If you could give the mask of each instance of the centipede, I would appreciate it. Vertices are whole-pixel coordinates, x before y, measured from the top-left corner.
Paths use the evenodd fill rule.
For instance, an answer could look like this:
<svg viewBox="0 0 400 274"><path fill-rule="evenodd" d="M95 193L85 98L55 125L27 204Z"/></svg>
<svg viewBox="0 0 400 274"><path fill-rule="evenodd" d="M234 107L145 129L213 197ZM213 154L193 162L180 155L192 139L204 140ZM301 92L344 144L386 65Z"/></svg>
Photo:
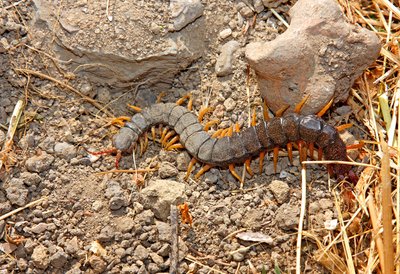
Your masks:
<svg viewBox="0 0 400 274"><path fill-rule="evenodd" d="M274 150L274 164L280 148L287 148L291 150L291 143L304 144L311 144L316 146L326 160L343 161L348 161L346 146L335 127L330 125L317 115L303 115L299 113L290 113L277 117L273 117L239 131L231 132L222 137L216 137L208 133L195 114L187 108L175 103L157 103L134 114L130 120L126 122L114 136L112 142L114 149L119 155L132 152L141 137L150 130L154 136L154 126L163 125L170 129L168 134L166 130L160 134L165 138L167 134L176 135L166 146L172 148L184 148L193 158L189 165L187 177L196 162L203 163L202 167L195 177L199 177L211 167L229 168L233 175L239 180L242 178L234 171L234 165L242 163L249 163L249 159L260 157L260 169L266 152ZM349 178L352 182L356 180L356 176L349 165L341 164L330 164L331 172L339 179Z"/></svg>

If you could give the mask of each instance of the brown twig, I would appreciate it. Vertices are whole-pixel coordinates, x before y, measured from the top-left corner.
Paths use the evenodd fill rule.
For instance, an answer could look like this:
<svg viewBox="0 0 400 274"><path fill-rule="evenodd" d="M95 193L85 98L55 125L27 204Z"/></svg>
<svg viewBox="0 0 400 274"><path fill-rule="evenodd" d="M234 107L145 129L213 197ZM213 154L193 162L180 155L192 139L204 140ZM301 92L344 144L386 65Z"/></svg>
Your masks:
<svg viewBox="0 0 400 274"><path fill-rule="evenodd" d="M171 259L170 268L170 274L177 274L178 272L179 256L179 231L178 212L177 207L173 204L172 203L170 207L171 229L171 244L170 261Z"/></svg>
<svg viewBox="0 0 400 274"><path fill-rule="evenodd" d="M390 161L389 156L388 145L383 139L383 134L381 134L381 143L383 155L382 162L382 168L380 173L382 182L382 209L383 229L383 243L385 248L383 253L384 257L384 269L383 273L394 273L394 264L393 243L392 220L392 206L391 189L390 166Z"/></svg>

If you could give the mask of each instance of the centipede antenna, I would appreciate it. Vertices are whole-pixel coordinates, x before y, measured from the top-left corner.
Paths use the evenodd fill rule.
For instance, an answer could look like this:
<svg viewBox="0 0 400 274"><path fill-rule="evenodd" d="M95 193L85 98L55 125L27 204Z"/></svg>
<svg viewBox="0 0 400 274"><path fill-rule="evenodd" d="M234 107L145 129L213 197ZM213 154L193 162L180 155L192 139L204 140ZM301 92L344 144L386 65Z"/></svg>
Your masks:
<svg viewBox="0 0 400 274"><path fill-rule="evenodd" d="M129 104L126 105L133 110L133 111L138 112L138 113L142 111L142 107L141 109L140 107Z"/></svg>
<svg viewBox="0 0 400 274"><path fill-rule="evenodd" d="M254 174L250 166L251 162L251 161L250 157L249 159L246 159L245 164L245 169L250 176L252 177Z"/></svg>
<svg viewBox="0 0 400 274"><path fill-rule="evenodd" d="M95 156L104 155L113 154L111 153L116 153L118 152L116 148L114 148L106 150L96 152L92 152L83 147L87 153L88 153Z"/></svg>
<svg viewBox="0 0 400 274"><path fill-rule="evenodd" d="M275 116L278 117L282 117L284 113L290 106L291 105L287 105L280 108L280 109L276 111Z"/></svg>
<svg viewBox="0 0 400 274"><path fill-rule="evenodd" d="M190 175L194 165L197 163L197 160L194 158L193 157L189 163L186 174L184 178L186 180L188 179Z"/></svg>
<svg viewBox="0 0 400 274"><path fill-rule="evenodd" d="M117 169L119 169L119 164L120 160L122 157L122 153L119 149L117 152L115 163L116 170Z"/></svg>
<svg viewBox="0 0 400 274"><path fill-rule="evenodd" d="M295 107L294 112L296 113L300 113L301 111L301 110L308 99L309 99L310 95L311 94L306 95Z"/></svg>
<svg viewBox="0 0 400 274"><path fill-rule="evenodd" d="M205 165L199 170L195 176L195 178L196 180L211 168L212 166L208 164Z"/></svg>
<svg viewBox="0 0 400 274"><path fill-rule="evenodd" d="M332 106L333 102L333 97L320 111L316 114L318 117L322 117L331 106Z"/></svg>
<svg viewBox="0 0 400 274"><path fill-rule="evenodd" d="M261 151L263 152L260 152L259 159L259 173L261 174L263 170L263 163L266 152L265 151Z"/></svg>
<svg viewBox="0 0 400 274"><path fill-rule="evenodd" d="M290 142L288 142L287 145L288 159L289 157L290 164L293 164L293 144Z"/></svg>
<svg viewBox="0 0 400 274"><path fill-rule="evenodd" d="M242 183L242 179L237 173L235 169L235 165L233 164L229 164L229 169L232 175L241 183Z"/></svg>
<svg viewBox="0 0 400 274"><path fill-rule="evenodd" d="M277 146L276 145L273 149L273 159L274 171L276 174L277 170L278 157L279 151L279 147Z"/></svg>

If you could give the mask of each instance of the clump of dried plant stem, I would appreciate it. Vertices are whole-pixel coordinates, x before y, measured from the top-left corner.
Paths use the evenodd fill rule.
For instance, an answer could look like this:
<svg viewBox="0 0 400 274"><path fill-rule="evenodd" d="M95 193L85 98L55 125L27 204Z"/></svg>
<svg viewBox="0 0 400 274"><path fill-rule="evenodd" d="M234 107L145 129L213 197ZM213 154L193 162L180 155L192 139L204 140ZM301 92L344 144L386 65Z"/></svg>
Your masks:
<svg viewBox="0 0 400 274"><path fill-rule="evenodd" d="M339 0L341 5L349 20L373 31L381 38L382 47L379 59L362 75L353 88L348 103L352 108L359 125L363 125L366 133L365 144L359 157L368 165L361 173L358 183L352 190L354 197L352 206L344 208L339 201L342 197L335 196L335 202L338 213L338 230L329 232L325 242L309 231L303 232L303 236L316 242L319 249L313 257L333 273L400 273L400 262L396 258L400 258L400 155L399 151L400 137L400 103L400 52L399 48L400 32L400 8L387 0L371 1Z"/></svg>

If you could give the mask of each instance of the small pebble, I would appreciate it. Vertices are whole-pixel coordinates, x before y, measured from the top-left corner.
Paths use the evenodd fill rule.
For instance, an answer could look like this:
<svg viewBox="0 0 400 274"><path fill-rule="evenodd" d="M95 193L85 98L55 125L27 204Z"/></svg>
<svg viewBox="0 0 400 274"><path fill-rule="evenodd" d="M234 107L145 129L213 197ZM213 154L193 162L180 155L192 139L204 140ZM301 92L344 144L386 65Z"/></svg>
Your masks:
<svg viewBox="0 0 400 274"><path fill-rule="evenodd" d="M225 39L231 35L232 34L232 30L229 28L223 30L219 33L219 37L222 39Z"/></svg>

